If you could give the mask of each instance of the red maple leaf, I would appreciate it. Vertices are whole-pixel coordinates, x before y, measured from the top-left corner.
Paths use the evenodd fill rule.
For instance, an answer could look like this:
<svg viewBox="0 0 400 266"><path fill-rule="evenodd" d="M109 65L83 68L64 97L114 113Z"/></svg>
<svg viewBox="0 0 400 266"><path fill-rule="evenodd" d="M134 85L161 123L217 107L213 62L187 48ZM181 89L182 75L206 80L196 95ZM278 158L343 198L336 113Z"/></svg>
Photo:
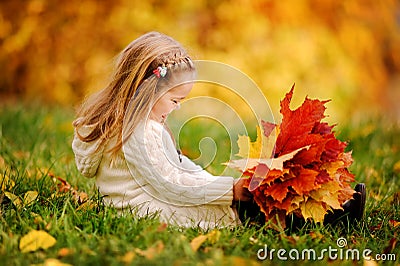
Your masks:
<svg viewBox="0 0 400 266"><path fill-rule="evenodd" d="M324 112L326 108L324 105L327 101L313 100L306 98L302 106L293 111L289 107L292 97L294 89L294 85L281 102L281 114L283 115L282 122L280 126L280 133L278 136L276 143L275 157L308 145L313 142L317 141L318 136L314 134L310 134L318 122L325 117Z"/></svg>

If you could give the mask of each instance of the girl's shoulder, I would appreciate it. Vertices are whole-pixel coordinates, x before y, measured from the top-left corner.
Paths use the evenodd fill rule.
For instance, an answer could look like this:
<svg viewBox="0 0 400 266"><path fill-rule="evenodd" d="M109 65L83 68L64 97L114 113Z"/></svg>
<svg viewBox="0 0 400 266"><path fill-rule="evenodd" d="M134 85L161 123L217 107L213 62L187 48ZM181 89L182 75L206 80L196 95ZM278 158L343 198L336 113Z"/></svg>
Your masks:
<svg viewBox="0 0 400 266"><path fill-rule="evenodd" d="M145 123L147 124L145 125L147 130L162 131L164 130L164 125L154 120L150 119L148 119Z"/></svg>
<svg viewBox="0 0 400 266"><path fill-rule="evenodd" d="M163 125L162 124L150 119L146 120L148 121L143 121L138 124L135 128L132 134L134 138L145 138L151 136L161 136L164 134L165 130Z"/></svg>

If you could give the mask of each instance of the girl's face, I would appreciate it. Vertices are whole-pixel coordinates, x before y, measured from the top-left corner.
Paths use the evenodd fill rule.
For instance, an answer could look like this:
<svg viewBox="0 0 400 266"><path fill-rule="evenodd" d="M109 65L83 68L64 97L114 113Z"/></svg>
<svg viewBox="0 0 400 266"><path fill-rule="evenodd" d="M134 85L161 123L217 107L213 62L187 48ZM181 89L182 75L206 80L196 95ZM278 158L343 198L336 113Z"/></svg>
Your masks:
<svg viewBox="0 0 400 266"><path fill-rule="evenodd" d="M154 120L161 123L164 123L170 113L175 109L179 109L181 100L182 100L188 95L192 88L193 84L188 82L187 84L180 85L168 91L163 95L159 98L153 107L150 114L150 119Z"/></svg>

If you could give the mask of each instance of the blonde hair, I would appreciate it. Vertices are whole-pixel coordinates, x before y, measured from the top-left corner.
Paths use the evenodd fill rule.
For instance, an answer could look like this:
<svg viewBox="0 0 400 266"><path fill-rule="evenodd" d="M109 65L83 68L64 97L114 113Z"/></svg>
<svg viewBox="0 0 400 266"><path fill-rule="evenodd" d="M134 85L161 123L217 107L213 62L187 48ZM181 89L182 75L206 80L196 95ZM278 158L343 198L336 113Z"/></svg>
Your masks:
<svg viewBox="0 0 400 266"><path fill-rule="evenodd" d="M166 35L156 32L150 32L143 35L132 42L121 52L117 60L115 70L109 83L105 88L88 98L81 106L77 113L77 119L73 122L77 135L82 141L89 142L101 139L99 147L112 137L117 136L117 142L109 151L116 154L123 146L123 130L125 138L130 136L138 123L150 114L152 107L158 98L168 90L183 82L193 80L193 75L195 71L194 65L186 51L177 41ZM160 66L167 66L167 74L163 77L158 77L152 72ZM85 136L79 135L79 128L86 125L94 126L92 132ZM128 119L129 125L124 125L125 115Z"/></svg>

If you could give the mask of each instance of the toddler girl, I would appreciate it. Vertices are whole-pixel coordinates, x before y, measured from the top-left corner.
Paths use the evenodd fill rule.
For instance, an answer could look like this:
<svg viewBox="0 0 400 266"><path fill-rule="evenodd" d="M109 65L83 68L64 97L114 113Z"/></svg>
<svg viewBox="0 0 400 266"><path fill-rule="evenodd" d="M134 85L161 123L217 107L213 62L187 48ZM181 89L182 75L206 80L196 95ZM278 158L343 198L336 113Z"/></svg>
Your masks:
<svg viewBox="0 0 400 266"><path fill-rule="evenodd" d="M181 226L197 226L208 228L235 225L239 222L233 202L251 200L251 195L243 186L243 180L227 176L213 176L184 156L177 152L174 141L165 123L168 114L179 107L180 103L190 92L195 76L195 67L190 57L180 44L171 37L155 32L150 32L133 41L121 53L117 62L115 71L110 82L104 89L90 97L81 107L74 122L75 134L72 146L79 171L86 177L96 177L96 184L106 204L110 205L120 210L127 209L142 217L152 213L158 213L161 220Z"/></svg>

